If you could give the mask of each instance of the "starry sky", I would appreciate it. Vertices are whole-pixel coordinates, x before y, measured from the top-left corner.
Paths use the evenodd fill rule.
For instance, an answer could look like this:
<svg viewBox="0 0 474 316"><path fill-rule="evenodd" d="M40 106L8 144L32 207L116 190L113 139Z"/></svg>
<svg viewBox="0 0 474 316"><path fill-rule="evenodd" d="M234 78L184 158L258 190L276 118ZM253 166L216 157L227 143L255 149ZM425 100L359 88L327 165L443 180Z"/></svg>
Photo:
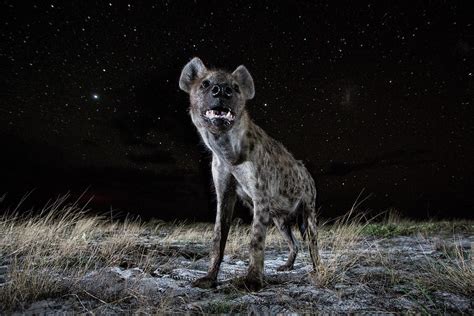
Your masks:
<svg viewBox="0 0 474 316"><path fill-rule="evenodd" d="M242 63L250 70L256 84L256 97L248 103L248 110L255 121L308 166L318 185L322 214L332 216L348 209L362 190L371 197L363 205L376 212L395 207L408 216L473 217L473 170L474 22L468 2L430 2L414 1L397 3L362 2L266 1L251 2L201 1L114 2L58 1L17 2L3 0L0 55L2 70L0 74L0 172L4 175L0 184L0 195L7 193L4 205L14 204L22 195L35 189L29 200L34 204L68 191L75 197L86 188L94 198L93 207L102 210L112 209L151 217L212 219L214 202L209 167L210 155L201 143L187 113L188 96L177 87L181 69L192 57L198 56L209 66L232 70Z"/></svg>

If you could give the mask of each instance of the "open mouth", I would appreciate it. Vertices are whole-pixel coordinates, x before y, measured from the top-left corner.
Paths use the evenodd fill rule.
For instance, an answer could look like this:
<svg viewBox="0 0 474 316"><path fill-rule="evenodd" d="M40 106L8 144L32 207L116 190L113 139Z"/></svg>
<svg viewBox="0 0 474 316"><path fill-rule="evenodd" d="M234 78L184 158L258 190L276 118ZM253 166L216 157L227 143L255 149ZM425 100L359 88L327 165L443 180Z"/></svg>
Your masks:
<svg viewBox="0 0 474 316"><path fill-rule="evenodd" d="M204 115L207 118L211 120L214 119L224 119L228 121L232 121L236 118L234 114L229 108L225 107L216 107L218 108L211 109L206 111Z"/></svg>

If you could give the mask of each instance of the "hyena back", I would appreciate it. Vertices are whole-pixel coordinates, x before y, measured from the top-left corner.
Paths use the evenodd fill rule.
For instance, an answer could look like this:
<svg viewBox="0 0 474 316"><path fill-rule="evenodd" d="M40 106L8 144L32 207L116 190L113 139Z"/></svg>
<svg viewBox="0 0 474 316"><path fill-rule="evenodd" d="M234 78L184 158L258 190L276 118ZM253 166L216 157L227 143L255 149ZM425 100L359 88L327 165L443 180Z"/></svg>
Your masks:
<svg viewBox="0 0 474 316"><path fill-rule="evenodd" d="M246 101L254 97L254 84L251 75L244 66L239 66L234 72L230 73L220 70L207 69L197 56L183 68L179 83L180 88L190 95L190 115L205 144L212 152L212 173L217 199L217 210L210 267L206 276L195 281L193 285L201 287L211 287L215 286L232 218L235 203L238 197L253 210L253 219L251 229L250 258L247 275L241 281L248 290L258 290L263 284L264 251L266 231L270 220L274 222L288 243L290 252L287 262L278 270L292 270L299 247L290 228L296 222L303 237L308 236L311 259L315 270L319 263L317 240L316 197L315 183L305 166L291 155L282 144L268 136L261 128L252 122L245 108Z"/></svg>

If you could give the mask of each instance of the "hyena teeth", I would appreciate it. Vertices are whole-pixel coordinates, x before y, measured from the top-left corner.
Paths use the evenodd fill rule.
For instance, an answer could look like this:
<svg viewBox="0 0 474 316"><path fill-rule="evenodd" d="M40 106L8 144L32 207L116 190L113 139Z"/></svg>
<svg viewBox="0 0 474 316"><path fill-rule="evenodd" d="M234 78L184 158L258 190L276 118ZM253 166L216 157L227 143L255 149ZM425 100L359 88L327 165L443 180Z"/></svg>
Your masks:
<svg viewBox="0 0 474 316"><path fill-rule="evenodd" d="M205 116L211 119L216 118L224 118L228 120L232 120L234 119L234 115L229 110L228 112L213 110L208 110L205 112Z"/></svg>

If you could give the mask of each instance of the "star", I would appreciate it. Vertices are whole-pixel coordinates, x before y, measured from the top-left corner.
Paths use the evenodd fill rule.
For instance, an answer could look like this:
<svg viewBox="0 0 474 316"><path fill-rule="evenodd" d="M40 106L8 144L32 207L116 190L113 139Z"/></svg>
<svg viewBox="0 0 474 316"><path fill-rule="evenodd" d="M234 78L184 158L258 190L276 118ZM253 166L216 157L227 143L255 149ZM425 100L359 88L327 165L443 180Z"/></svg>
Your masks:
<svg viewBox="0 0 474 316"><path fill-rule="evenodd" d="M97 94L93 94L92 97L94 100L98 100L99 99L99 95Z"/></svg>

